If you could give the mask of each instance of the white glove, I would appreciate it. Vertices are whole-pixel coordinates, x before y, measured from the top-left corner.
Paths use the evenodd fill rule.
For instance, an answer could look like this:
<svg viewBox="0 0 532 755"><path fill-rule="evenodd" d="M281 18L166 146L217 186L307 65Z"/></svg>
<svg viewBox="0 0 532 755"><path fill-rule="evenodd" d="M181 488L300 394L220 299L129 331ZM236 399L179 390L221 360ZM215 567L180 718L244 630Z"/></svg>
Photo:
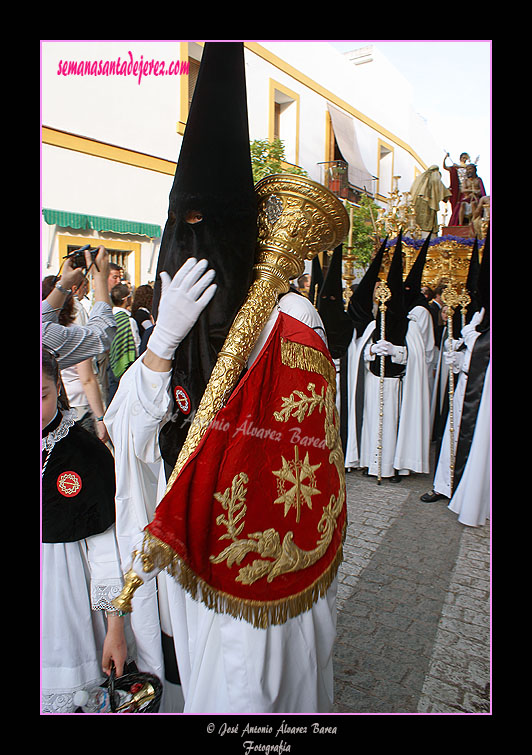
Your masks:
<svg viewBox="0 0 532 755"><path fill-rule="evenodd" d="M388 356L393 354L395 349L394 345L383 339L381 339L375 343L372 348L373 353L379 356L383 355Z"/></svg>
<svg viewBox="0 0 532 755"><path fill-rule="evenodd" d="M470 322L462 328L463 339L467 346L471 348L476 336L477 332L476 327L482 320L484 316L485 310L483 307L480 311L475 312Z"/></svg>
<svg viewBox="0 0 532 755"><path fill-rule="evenodd" d="M457 351L461 347L464 342L463 338L453 339L447 338L444 345L446 351L450 352L453 351Z"/></svg>
<svg viewBox="0 0 532 755"><path fill-rule="evenodd" d="M485 308L484 307L479 311L475 312L469 324L475 327L480 323L481 323L484 317L485 312Z"/></svg>
<svg viewBox="0 0 532 755"><path fill-rule="evenodd" d="M209 262L205 259L199 260L190 257L177 272L172 280L167 272L161 272L162 291L156 323L148 344L149 350L161 358L171 360L179 343L184 339L198 319L200 315L212 298L217 288L216 284L211 284L215 275L214 269L205 272Z"/></svg>
<svg viewBox="0 0 532 755"><path fill-rule="evenodd" d="M465 353L462 351L446 351L444 354L445 361L450 368L452 367L454 373L460 372L463 368Z"/></svg>
<svg viewBox="0 0 532 755"><path fill-rule="evenodd" d="M406 352L405 347L397 346L383 339L381 339L374 344L372 348L374 354L381 356L390 356L395 363L402 364L406 362Z"/></svg>

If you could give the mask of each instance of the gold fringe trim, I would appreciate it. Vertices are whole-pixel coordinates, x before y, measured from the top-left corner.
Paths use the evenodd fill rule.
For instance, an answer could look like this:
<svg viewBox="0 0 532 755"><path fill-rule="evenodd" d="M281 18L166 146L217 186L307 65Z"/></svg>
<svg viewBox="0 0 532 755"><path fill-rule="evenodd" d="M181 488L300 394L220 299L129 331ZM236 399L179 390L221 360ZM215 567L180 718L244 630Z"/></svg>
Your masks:
<svg viewBox="0 0 532 755"><path fill-rule="evenodd" d="M294 368L298 368L306 371L318 373L324 377L330 385L336 387L336 371L334 367L323 353L312 347L296 342L289 341L281 339L281 360L284 365Z"/></svg>
<svg viewBox="0 0 532 755"><path fill-rule="evenodd" d="M335 577L343 557L343 546L346 530L346 523L344 523L341 542L333 560L325 572L313 583L303 590L289 597L267 602L238 598L213 588L194 573L173 549L148 531L145 532L142 550L139 554L147 566L156 567L167 571L193 599L202 602L208 609L246 621L256 628L265 629L270 626L281 625L290 619L310 609L319 598L324 597Z"/></svg>

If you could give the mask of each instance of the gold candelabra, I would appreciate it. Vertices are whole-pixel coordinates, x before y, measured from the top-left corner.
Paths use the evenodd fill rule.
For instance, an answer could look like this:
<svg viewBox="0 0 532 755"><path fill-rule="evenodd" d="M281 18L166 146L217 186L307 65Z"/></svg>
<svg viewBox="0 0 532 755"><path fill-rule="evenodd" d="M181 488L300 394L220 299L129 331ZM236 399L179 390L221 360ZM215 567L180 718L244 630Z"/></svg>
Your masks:
<svg viewBox="0 0 532 755"><path fill-rule="evenodd" d="M353 252L353 215L354 209L352 204L350 204L349 215L349 228L348 241L346 251L343 255L343 270L342 277L345 284L343 293L345 310L347 310L352 293L352 285L355 278L354 267L356 259L356 256ZM346 209L348 204L346 199L345 203Z"/></svg>
<svg viewBox="0 0 532 755"><path fill-rule="evenodd" d="M383 238L388 235L391 238L397 237L401 229L403 230L403 235L416 239L422 238L422 229L417 225L415 208L409 192L401 193L398 188L398 180L401 176L394 176L394 185L387 201L387 208L379 208L376 224L378 234Z"/></svg>

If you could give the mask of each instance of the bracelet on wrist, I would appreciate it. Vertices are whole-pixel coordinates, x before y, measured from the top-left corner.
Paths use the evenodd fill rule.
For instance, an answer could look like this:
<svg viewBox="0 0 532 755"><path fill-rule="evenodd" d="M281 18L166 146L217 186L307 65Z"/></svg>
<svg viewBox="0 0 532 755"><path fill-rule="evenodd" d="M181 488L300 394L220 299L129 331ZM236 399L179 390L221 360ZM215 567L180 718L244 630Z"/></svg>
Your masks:
<svg viewBox="0 0 532 755"><path fill-rule="evenodd" d="M122 617L126 614L123 611L119 610L106 610L105 612L107 618L112 617Z"/></svg>
<svg viewBox="0 0 532 755"><path fill-rule="evenodd" d="M55 288L61 292L62 294L67 295L72 293L72 289L67 289L62 286L58 281L55 285Z"/></svg>

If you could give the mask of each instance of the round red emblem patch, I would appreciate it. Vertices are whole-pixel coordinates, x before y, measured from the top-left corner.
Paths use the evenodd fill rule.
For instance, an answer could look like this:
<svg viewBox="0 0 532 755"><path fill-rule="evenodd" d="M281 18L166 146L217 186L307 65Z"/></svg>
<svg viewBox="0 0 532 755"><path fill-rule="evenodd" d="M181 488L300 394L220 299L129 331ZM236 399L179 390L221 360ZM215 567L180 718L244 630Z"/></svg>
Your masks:
<svg viewBox="0 0 532 755"><path fill-rule="evenodd" d="M185 390L181 386L177 386L174 391L175 399L182 413L187 414L190 412L191 406L190 400Z"/></svg>
<svg viewBox="0 0 532 755"><path fill-rule="evenodd" d="M64 497L74 497L79 493L82 487L82 482L80 476L76 473L72 471L67 471L60 475L57 480L57 489Z"/></svg>

